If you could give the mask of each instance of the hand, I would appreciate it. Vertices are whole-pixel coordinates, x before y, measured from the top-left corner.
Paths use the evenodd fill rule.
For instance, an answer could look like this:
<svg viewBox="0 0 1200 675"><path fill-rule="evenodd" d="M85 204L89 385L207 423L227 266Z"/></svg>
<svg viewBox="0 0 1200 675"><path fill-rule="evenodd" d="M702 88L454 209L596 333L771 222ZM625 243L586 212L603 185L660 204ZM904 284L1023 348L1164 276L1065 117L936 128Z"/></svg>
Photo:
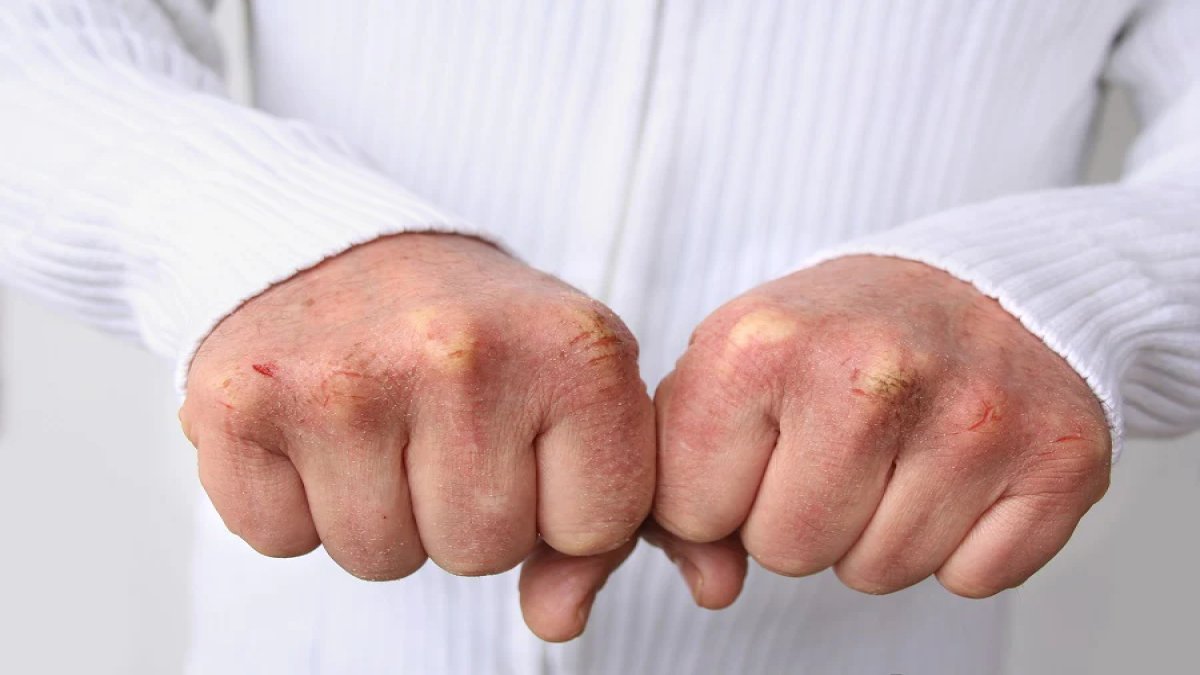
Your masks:
<svg viewBox="0 0 1200 675"><path fill-rule="evenodd" d="M699 326L687 351L657 392L660 463L654 516L673 536L661 544L676 555L689 554L694 577L703 577L696 600L709 607L730 603L741 588L730 557L743 554L728 543L732 536L766 569L794 577L833 567L844 584L867 593L891 593L935 574L946 588L959 595L981 598L1020 584L1061 550L1082 516L1108 486L1111 442L1103 411L1092 391L1070 366L991 299L948 274L916 262L869 256L840 258L759 287L717 310ZM699 545L724 539L718 547Z"/></svg>
<svg viewBox="0 0 1200 675"><path fill-rule="evenodd" d="M633 547L633 536L651 506L655 470L653 408L637 370L635 339L609 310L556 279L529 268L481 241L452 235L403 234L361 245L275 286L232 313L205 339L192 364L180 422L198 451L201 482L229 529L268 556L296 556L322 544L337 563L361 579L398 579L418 569L427 557L455 575L494 574L519 564L541 543L523 573L523 607L532 628L547 639L567 639L581 631L596 588Z"/></svg>

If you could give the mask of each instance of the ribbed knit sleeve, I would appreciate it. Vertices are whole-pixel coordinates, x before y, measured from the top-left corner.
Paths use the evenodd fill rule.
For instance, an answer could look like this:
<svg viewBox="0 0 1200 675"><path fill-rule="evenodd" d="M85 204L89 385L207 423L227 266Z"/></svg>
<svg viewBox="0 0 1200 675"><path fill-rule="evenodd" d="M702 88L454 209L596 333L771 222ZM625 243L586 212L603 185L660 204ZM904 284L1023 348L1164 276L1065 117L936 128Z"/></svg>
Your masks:
<svg viewBox="0 0 1200 675"><path fill-rule="evenodd" d="M1182 434L1200 425L1200 3L1190 0L1148 1L1125 31L1112 56L1109 77L1132 90L1144 128L1128 161L1126 175L1120 183L1022 194L943 212L821 252L805 265L852 253L887 255L922 261L970 282L998 302L1065 359L1090 383L1104 407L1113 430L1115 452L1119 452L1123 431L1154 436Z"/></svg>
<svg viewBox="0 0 1200 675"><path fill-rule="evenodd" d="M450 230L482 235L400 188L370 167L364 156L331 135L304 124L275 118L228 101L219 73L219 58L204 5L184 0L6 0L0 12L0 279L33 291L104 329L138 338L156 352L178 359L181 387L192 352L216 323L248 298L333 254L382 235L413 230Z"/></svg>

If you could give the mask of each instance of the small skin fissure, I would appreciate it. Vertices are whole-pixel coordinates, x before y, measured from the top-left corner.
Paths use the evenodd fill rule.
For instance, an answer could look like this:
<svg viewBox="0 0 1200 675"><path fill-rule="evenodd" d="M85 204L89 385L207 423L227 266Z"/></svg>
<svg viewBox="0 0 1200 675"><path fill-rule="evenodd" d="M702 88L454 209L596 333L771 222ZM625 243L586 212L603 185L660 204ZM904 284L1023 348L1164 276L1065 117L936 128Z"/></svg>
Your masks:
<svg viewBox="0 0 1200 675"><path fill-rule="evenodd" d="M990 422L997 421L1001 419L997 409L992 403L986 401L982 403L983 407L983 411L979 419L968 427L968 431L977 431Z"/></svg>

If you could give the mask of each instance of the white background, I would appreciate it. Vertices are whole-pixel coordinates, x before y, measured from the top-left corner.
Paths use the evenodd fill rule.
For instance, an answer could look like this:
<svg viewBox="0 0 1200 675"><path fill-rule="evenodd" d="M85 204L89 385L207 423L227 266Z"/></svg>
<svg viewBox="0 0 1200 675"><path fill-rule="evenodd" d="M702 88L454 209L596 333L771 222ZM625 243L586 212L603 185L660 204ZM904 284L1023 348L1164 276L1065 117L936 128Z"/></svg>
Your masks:
<svg viewBox="0 0 1200 675"><path fill-rule="evenodd" d="M196 481L194 455L178 430L168 365L128 345L86 329L11 292L0 306L0 593L0 673L68 673L154 675L179 672L188 629L187 586ZM1115 471L1109 495L1087 516L1067 550L1015 594L1017 610L1009 630L1009 672L1015 675L1161 673L1196 672L1200 618L1200 435L1168 442L1132 442ZM1126 101L1116 96L1104 110L1100 147L1089 171L1093 181L1115 178L1133 125ZM244 55L237 44L240 15L226 6L219 21L233 49L234 89L245 92Z"/></svg>

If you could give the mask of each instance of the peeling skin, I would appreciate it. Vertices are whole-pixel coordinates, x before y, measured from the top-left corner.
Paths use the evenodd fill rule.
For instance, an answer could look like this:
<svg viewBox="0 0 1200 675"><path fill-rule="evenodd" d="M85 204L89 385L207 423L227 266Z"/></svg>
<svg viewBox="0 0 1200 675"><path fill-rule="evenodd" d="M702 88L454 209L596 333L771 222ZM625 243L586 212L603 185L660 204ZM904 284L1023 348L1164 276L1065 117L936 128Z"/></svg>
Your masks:
<svg viewBox="0 0 1200 675"><path fill-rule="evenodd" d="M876 355L872 361L864 367L854 369L850 378L854 386L850 391L857 396L869 396L896 403L909 397L915 385L914 371L901 363L897 353L889 351L885 351Z"/></svg>
<svg viewBox="0 0 1200 675"><path fill-rule="evenodd" d="M571 312L568 320L580 331L570 339L568 345L590 356L587 362L590 365L616 357L621 353L623 346L622 339L599 312L583 309L576 309Z"/></svg>
<svg viewBox="0 0 1200 675"><path fill-rule="evenodd" d="M731 346L739 349L754 345L773 345L781 343L795 335L798 330L797 321L789 315L775 309L758 309L748 313L739 319L730 331L729 338Z"/></svg>

